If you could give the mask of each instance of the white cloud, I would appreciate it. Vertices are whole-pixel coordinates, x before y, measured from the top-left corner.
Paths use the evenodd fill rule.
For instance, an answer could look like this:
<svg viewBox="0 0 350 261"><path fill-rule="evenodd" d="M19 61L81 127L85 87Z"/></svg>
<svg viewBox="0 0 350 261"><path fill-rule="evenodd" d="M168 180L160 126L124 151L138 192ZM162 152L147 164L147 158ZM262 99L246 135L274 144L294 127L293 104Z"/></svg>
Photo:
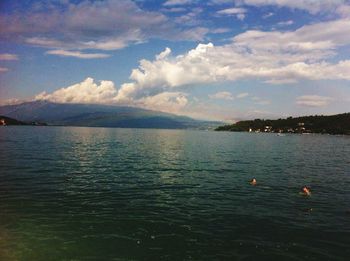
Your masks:
<svg viewBox="0 0 350 261"><path fill-rule="evenodd" d="M288 26L294 24L294 21L292 20L288 20L286 21L282 21L276 24L279 26Z"/></svg>
<svg viewBox="0 0 350 261"><path fill-rule="evenodd" d="M38 94L35 98L35 100L46 100L59 103L88 103L105 104L112 103L115 96L116 96L117 92L113 82L109 81L101 81L99 85L94 82L94 79L90 78L86 78L83 82L64 88L62 88L50 94L48 94L45 92Z"/></svg>
<svg viewBox="0 0 350 261"><path fill-rule="evenodd" d="M274 15L274 13L272 12L270 12L262 16L263 19L266 19Z"/></svg>
<svg viewBox="0 0 350 261"><path fill-rule="evenodd" d="M167 47L166 48L163 52L159 53L161 54L156 55L156 60L160 60L164 59L170 55L171 53L171 49Z"/></svg>
<svg viewBox="0 0 350 261"><path fill-rule="evenodd" d="M216 34L220 34L229 32L232 30L229 28L218 28L211 30L210 33Z"/></svg>
<svg viewBox="0 0 350 261"><path fill-rule="evenodd" d="M57 90L52 93L43 92L35 96L33 100L45 100L57 103L71 103L94 104L109 104L133 106L173 113L179 113L188 103L187 94L182 92L164 92L153 95L148 95L130 100L126 103L116 101L118 91L112 81L101 81L99 84L95 83L94 79L90 77L79 83L66 87ZM18 100L9 100L8 103L14 104Z"/></svg>
<svg viewBox="0 0 350 261"><path fill-rule="evenodd" d="M167 12L174 13L178 13L187 11L187 9L182 7L173 7L171 8L163 8L162 11Z"/></svg>
<svg viewBox="0 0 350 261"><path fill-rule="evenodd" d="M280 7L286 7L294 9L298 9L305 10L313 14L321 12L329 11L334 10L339 6L345 4L347 0L235 0L236 4L245 5L257 6L261 6L272 5Z"/></svg>
<svg viewBox="0 0 350 261"><path fill-rule="evenodd" d="M18 56L14 54L4 53L2 54L0 54L0 60L4 60L9 61L14 60L18 60Z"/></svg>
<svg viewBox="0 0 350 261"><path fill-rule="evenodd" d="M244 98L250 95L248 94L250 93L245 92L243 93L241 93L237 95L237 98L242 99L240 98Z"/></svg>
<svg viewBox="0 0 350 261"><path fill-rule="evenodd" d="M0 67L0 73L3 72L7 72L8 70L8 68L2 67Z"/></svg>
<svg viewBox="0 0 350 261"><path fill-rule="evenodd" d="M194 1L192 0L169 0L167 1L162 5L167 6L185 5L190 4Z"/></svg>
<svg viewBox="0 0 350 261"><path fill-rule="evenodd" d="M208 96L212 99L230 100L234 100L235 98L233 94L229 92L224 91L222 92L218 92L214 94Z"/></svg>
<svg viewBox="0 0 350 261"><path fill-rule="evenodd" d="M144 93L153 92L159 92L163 90L185 85L201 82L212 82L215 75L208 70L211 67L210 60L205 57L208 49L215 48L212 44L205 45L199 44L197 48L185 55L179 56L175 58L167 56L160 60L158 55L156 61L141 60L139 68L132 71L130 78L134 82L122 84L120 91L119 89L117 100L122 101L127 101Z"/></svg>
<svg viewBox="0 0 350 261"><path fill-rule="evenodd" d="M127 101L150 93L154 94L182 86L187 85L210 83L222 81L235 81L241 79L259 79L273 84L292 83L302 79L313 80L334 80L339 79L350 80L350 59L337 62L329 62L328 59L334 57L338 47L350 44L350 20L342 20L326 22L305 26L295 31L279 32L248 31L233 38L231 43L221 46L215 46L211 43L207 44L201 44L187 53L174 57L170 55L171 50L167 49L153 61L141 59L139 68L133 69L130 76L131 82L123 84L118 92L117 101Z"/></svg>
<svg viewBox="0 0 350 261"><path fill-rule="evenodd" d="M247 11L246 9L242 8L230 8L226 9L220 10L216 13L219 15L229 15L237 17L237 19L242 20L244 20L245 16L245 14Z"/></svg>
<svg viewBox="0 0 350 261"><path fill-rule="evenodd" d="M273 31L275 32L247 31L237 36L233 39L236 43L236 44L256 50L269 50L273 48L273 53L280 52L285 53L285 57L288 57L290 53L297 53L296 57L301 58L299 55L306 53L310 54L313 48L313 55L315 55L315 59L319 59L328 55L330 51L334 50L337 46L346 45L350 43L350 34L344 33L350 30L350 19L342 19L333 21L317 23L318 24L308 25L304 26L295 31L283 32Z"/></svg>
<svg viewBox="0 0 350 261"><path fill-rule="evenodd" d="M70 2L62 4L55 2L51 3L49 7L37 10L33 6L24 9L28 11L22 11L0 16L0 21L1 35L8 40L20 41L24 40L28 44L46 48L72 51L92 49L105 50L117 50L125 47L131 44L135 44L146 41L152 38L156 38L170 40L202 40L204 36L208 31L201 27L196 27L185 24L179 25L160 12L143 10L134 2L130 0L104 0L102 1L81 1L77 3Z"/></svg>
<svg viewBox="0 0 350 261"><path fill-rule="evenodd" d="M315 95L307 95L303 96L297 97L296 104L304 106L313 107L321 107L328 106L333 99L330 97L321 96Z"/></svg>
<svg viewBox="0 0 350 261"><path fill-rule="evenodd" d="M77 51L56 50L55 50L45 52L48 54L62 56L67 57L65 56L72 57L83 59L88 59L105 58L109 57L111 56L106 54L100 53L84 53Z"/></svg>
<svg viewBox="0 0 350 261"><path fill-rule="evenodd" d="M175 113L180 113L183 108L188 104L187 94L186 93L178 92L164 92L153 96L148 96L135 101L134 102L135 105L141 107L149 109L168 112Z"/></svg>

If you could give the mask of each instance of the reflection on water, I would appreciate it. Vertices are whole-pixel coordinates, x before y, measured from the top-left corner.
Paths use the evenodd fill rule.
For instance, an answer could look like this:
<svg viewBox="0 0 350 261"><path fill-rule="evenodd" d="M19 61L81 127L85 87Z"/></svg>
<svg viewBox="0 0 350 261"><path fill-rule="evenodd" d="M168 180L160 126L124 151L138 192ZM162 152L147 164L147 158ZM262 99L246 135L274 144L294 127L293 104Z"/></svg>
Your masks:
<svg viewBox="0 0 350 261"><path fill-rule="evenodd" d="M9 127L0 129L0 260L106 260L116 258L124 259L207 260L215 259L264 260L280 259L285 260L343 260L349 255L350 235L349 213L350 191L349 163L350 137L313 135L288 135L281 137L269 134L227 133L173 130L110 129L99 128ZM311 186L314 195L308 198L298 195L300 187L305 184ZM258 180L258 186L250 186L249 181L253 176Z"/></svg>
<svg viewBox="0 0 350 261"><path fill-rule="evenodd" d="M0 260L6 260L10 261L15 260L15 258L13 254L13 252L11 252L11 247L9 244L10 241L14 239L9 236L9 232L4 227L0 226Z"/></svg>

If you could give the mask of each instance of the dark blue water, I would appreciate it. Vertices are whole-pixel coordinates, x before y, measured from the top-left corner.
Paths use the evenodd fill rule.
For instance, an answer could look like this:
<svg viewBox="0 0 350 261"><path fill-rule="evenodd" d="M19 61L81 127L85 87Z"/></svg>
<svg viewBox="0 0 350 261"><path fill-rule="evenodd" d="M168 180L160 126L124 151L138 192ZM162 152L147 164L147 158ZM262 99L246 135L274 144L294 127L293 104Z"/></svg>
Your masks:
<svg viewBox="0 0 350 261"><path fill-rule="evenodd" d="M230 133L197 131L48 127L2 127L0 131L0 260L346 260L350 255L350 137L319 135L288 135L281 137L271 134ZM306 197L299 195L301 185L311 185L312 197ZM258 186L248 185L252 176L258 180Z"/></svg>

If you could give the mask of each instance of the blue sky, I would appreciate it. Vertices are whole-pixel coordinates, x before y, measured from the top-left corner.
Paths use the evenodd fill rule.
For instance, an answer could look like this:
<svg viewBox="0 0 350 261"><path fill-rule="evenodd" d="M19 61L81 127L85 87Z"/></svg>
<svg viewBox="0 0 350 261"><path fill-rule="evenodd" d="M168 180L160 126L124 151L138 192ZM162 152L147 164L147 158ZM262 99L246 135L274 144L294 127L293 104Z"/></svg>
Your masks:
<svg viewBox="0 0 350 261"><path fill-rule="evenodd" d="M0 4L0 103L7 104L36 100L46 100L63 103L95 103L133 106L163 111L200 118L230 121L254 118L270 118L314 114L332 114L350 111L350 2L346 0L212 0L208 1L190 0L117 0L83 1L73 0L23 1L3 0Z"/></svg>

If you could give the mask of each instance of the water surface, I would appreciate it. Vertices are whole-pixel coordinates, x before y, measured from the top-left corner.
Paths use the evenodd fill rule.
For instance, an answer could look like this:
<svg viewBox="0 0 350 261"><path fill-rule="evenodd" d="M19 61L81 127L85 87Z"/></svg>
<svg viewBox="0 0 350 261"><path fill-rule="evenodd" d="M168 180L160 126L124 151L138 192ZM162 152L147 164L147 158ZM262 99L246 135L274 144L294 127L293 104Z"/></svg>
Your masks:
<svg viewBox="0 0 350 261"><path fill-rule="evenodd" d="M350 137L321 135L287 135L282 137L272 134L231 133L196 131L92 128L46 127L0 127L0 260L277 260L345 260L350 254ZM298 194L300 187L305 184L312 187L312 197L306 198ZM253 176L259 184L253 188L248 182Z"/></svg>

